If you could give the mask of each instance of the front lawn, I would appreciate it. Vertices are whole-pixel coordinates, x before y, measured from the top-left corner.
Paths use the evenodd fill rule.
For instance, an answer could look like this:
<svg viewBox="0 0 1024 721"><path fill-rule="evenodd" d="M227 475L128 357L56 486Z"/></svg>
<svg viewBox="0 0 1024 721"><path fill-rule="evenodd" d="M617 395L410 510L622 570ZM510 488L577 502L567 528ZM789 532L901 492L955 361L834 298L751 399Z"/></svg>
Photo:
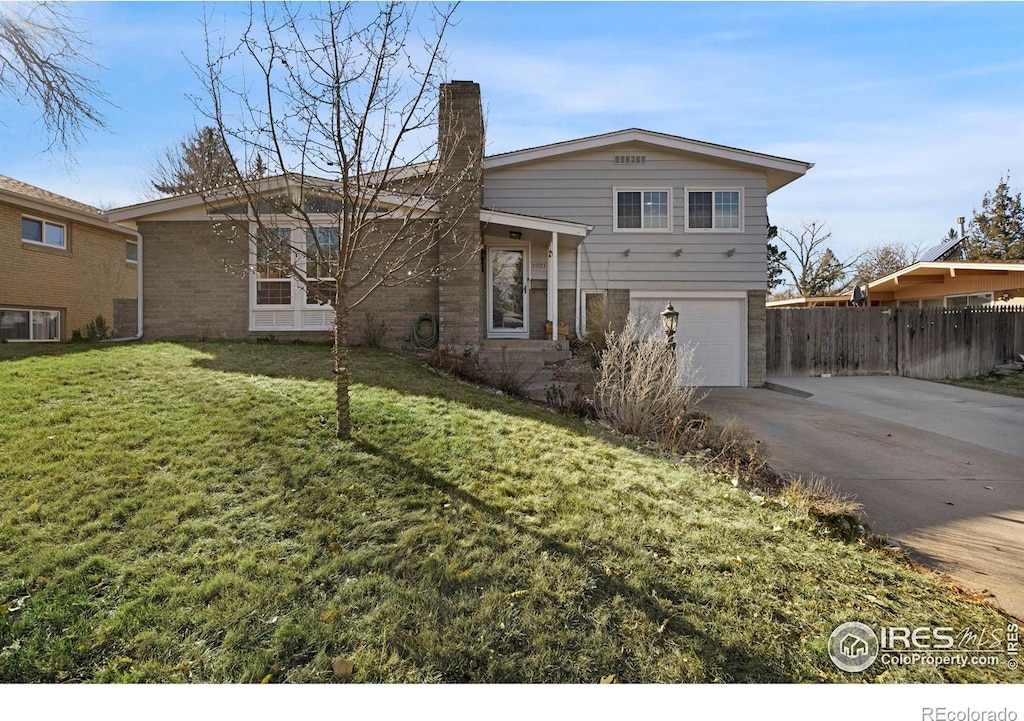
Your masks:
<svg viewBox="0 0 1024 721"><path fill-rule="evenodd" d="M1009 375L999 375L993 373L966 379L946 380L942 382L961 387L1006 395L1020 398L1024 398L1024 374L1016 373Z"/></svg>
<svg viewBox="0 0 1024 721"><path fill-rule="evenodd" d="M309 682L671 682L1022 681L1004 667L873 667L860 675L838 671L825 652L829 635L842 622L1002 631L1007 619L879 550L839 541L804 515L733 487L728 479L603 439L584 423L441 377L429 369L379 352L356 351L352 443L333 438L331 360L327 347L265 344L160 344L49 347L42 355L4 345L0 356L0 682L114 681Z"/></svg>

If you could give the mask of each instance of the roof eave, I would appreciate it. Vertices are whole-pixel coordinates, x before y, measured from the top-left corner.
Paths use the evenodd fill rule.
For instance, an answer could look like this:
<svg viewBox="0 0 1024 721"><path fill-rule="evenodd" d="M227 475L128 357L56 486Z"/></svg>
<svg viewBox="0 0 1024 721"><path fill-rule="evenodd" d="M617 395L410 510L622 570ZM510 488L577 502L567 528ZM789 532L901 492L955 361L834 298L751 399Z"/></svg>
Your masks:
<svg viewBox="0 0 1024 721"><path fill-rule="evenodd" d="M0 189L0 199L13 205L41 213L68 219L99 228L127 235L133 235L130 231L113 224L109 218L109 214L99 214L94 216L58 203L51 203L41 199L16 193L8 190Z"/></svg>
<svg viewBox="0 0 1024 721"><path fill-rule="evenodd" d="M628 142L641 142L677 151L707 156L728 162L765 168L769 175L769 192L776 190L803 176L815 164L801 161L674 136L666 135L638 129L630 129L491 156L484 159L484 170L495 170L520 164L538 161L573 153L596 150Z"/></svg>

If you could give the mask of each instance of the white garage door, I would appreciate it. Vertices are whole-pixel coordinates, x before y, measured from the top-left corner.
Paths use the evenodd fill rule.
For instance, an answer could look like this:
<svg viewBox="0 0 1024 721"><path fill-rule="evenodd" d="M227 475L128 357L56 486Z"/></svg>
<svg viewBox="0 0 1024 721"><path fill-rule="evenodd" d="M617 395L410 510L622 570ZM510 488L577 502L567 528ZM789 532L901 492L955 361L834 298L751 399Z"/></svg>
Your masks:
<svg viewBox="0 0 1024 721"><path fill-rule="evenodd" d="M694 365L697 369L697 384L707 386L744 386L746 361L745 344L744 300L740 299L672 299L672 304L680 314L676 339L680 349L688 345L694 348ZM631 300L631 311L646 317L656 318L665 307L669 299L645 299Z"/></svg>

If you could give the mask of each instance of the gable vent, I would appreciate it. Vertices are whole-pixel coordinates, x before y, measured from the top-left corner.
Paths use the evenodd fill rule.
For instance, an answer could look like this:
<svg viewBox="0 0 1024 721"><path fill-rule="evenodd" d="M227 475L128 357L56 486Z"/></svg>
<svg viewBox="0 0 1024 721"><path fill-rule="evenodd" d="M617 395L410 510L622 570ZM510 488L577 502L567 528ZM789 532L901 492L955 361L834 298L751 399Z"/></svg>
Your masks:
<svg viewBox="0 0 1024 721"><path fill-rule="evenodd" d="M646 155L613 155L613 164L618 165L642 165L646 163Z"/></svg>

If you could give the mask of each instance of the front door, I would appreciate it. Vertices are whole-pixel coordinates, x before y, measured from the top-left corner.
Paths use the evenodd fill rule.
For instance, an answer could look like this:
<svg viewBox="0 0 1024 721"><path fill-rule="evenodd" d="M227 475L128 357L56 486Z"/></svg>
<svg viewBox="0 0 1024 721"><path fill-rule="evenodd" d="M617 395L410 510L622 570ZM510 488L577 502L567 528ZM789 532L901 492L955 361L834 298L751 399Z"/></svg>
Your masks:
<svg viewBox="0 0 1024 721"><path fill-rule="evenodd" d="M488 281L487 286L487 297L488 337L499 338L529 338L529 309L528 305L529 273L529 246L525 244L517 245L487 246Z"/></svg>

